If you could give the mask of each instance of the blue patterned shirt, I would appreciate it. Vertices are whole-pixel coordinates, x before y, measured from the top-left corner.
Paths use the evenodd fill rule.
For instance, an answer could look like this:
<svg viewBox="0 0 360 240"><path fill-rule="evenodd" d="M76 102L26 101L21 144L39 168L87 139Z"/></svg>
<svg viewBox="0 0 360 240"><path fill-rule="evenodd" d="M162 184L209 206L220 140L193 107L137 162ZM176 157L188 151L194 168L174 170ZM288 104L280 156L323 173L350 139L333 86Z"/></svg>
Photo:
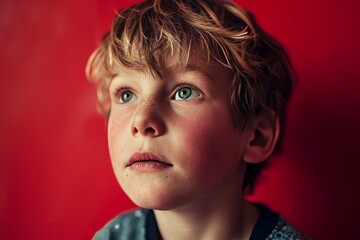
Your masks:
<svg viewBox="0 0 360 240"><path fill-rule="evenodd" d="M94 236L93 240L156 240L160 239L154 214L152 210L144 209L139 209L121 215L115 218L108 223L100 230ZM259 208L260 212L259 218L256 223L251 234L250 240L305 240L309 239L290 224L281 216L263 205L258 204L257 207Z"/></svg>

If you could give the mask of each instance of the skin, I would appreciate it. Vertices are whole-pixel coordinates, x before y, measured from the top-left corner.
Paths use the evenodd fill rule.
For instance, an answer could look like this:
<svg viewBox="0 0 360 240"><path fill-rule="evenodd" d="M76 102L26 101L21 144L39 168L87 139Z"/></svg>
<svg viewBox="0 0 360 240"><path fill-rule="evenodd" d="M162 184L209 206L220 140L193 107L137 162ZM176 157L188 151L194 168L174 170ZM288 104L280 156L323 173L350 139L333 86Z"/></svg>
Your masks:
<svg viewBox="0 0 360 240"><path fill-rule="evenodd" d="M252 153L248 150L256 127L246 127L244 131L234 125L228 97L229 93L230 74L221 66L213 62L209 64L200 60L190 61L186 67L178 66L176 59L171 59L166 68L166 79L155 78L147 71L142 72L126 68L119 69L119 73L113 80L110 86L111 104L111 112L108 125L108 138L111 160L116 177L126 194L140 207L154 209L160 232L164 239L248 239L258 216L257 209L244 200L241 187L246 165L243 160L246 156L251 160ZM153 154L162 162L166 162L167 166L143 162L137 165L129 166L132 156L136 154Z"/></svg>

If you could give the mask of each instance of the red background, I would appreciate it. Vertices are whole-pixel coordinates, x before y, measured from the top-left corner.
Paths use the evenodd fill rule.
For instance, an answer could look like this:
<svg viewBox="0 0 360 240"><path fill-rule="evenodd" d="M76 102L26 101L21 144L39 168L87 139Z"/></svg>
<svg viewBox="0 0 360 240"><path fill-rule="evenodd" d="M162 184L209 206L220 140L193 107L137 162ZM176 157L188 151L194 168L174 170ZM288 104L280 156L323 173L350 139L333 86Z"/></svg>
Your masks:
<svg viewBox="0 0 360 240"><path fill-rule="evenodd" d="M0 105L1 109L0 126L0 239L90 239L94 232L118 213L133 206L120 189L113 175L107 151L105 123L95 110L95 88L85 80L84 69L87 59L103 34L108 29L117 9L130 4L132 0L70 0L57 1L41 0L0 0ZM353 0L300 1L286 0L242 0L241 4L253 12L262 26L284 44L288 50L298 73L299 81L296 92L289 106L288 123L283 155L273 160L273 165L264 175L253 199L267 204L284 215L295 225L314 239L354 239L358 235L359 195L359 132L360 115L359 28L358 23L359 1Z"/></svg>

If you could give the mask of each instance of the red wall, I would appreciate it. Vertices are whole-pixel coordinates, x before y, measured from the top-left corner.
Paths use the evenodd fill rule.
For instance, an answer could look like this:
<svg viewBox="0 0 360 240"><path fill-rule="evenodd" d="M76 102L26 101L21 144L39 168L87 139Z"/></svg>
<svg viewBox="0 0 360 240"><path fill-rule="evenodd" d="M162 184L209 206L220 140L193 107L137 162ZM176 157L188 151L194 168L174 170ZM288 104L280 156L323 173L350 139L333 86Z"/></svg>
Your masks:
<svg viewBox="0 0 360 240"><path fill-rule="evenodd" d="M113 175L108 156L104 122L95 110L95 88L87 82L84 76L84 68L88 57L109 25L114 15L114 10L134 2L130 0L81 0L77 1L21 0L0 0L0 105L1 109L0 126L0 239L89 239L95 231L116 214L133 206L119 188ZM273 160L273 166L265 173L253 199L266 203L284 215L299 228L315 239L354 239L358 232L355 226L359 212L359 157L360 89L358 16L359 2L355 0L292 1L286 0L243 0L242 4L253 12L262 26L283 43L291 56L299 77L297 89L290 105L284 155Z"/></svg>

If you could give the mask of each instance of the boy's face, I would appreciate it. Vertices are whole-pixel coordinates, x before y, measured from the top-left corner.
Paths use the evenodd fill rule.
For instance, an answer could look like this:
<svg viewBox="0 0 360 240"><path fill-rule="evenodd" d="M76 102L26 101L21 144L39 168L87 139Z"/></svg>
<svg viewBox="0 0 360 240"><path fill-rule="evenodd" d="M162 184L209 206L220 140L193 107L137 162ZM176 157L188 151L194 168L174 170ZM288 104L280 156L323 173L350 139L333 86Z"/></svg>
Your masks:
<svg viewBox="0 0 360 240"><path fill-rule="evenodd" d="M221 65L213 63L209 64L198 60L190 62L187 67L179 67L176 63L176 58L168 62L166 79L154 79L149 72L141 72L130 69L122 68L112 82L110 86L111 102L111 111L108 127L108 138L111 160L117 178L124 191L138 205L145 208L160 209L173 209L217 193L219 189L228 185L237 185L241 192L242 169L238 167L243 151L243 136L240 129L235 127L230 108L229 99L229 90L230 76Z"/></svg>

